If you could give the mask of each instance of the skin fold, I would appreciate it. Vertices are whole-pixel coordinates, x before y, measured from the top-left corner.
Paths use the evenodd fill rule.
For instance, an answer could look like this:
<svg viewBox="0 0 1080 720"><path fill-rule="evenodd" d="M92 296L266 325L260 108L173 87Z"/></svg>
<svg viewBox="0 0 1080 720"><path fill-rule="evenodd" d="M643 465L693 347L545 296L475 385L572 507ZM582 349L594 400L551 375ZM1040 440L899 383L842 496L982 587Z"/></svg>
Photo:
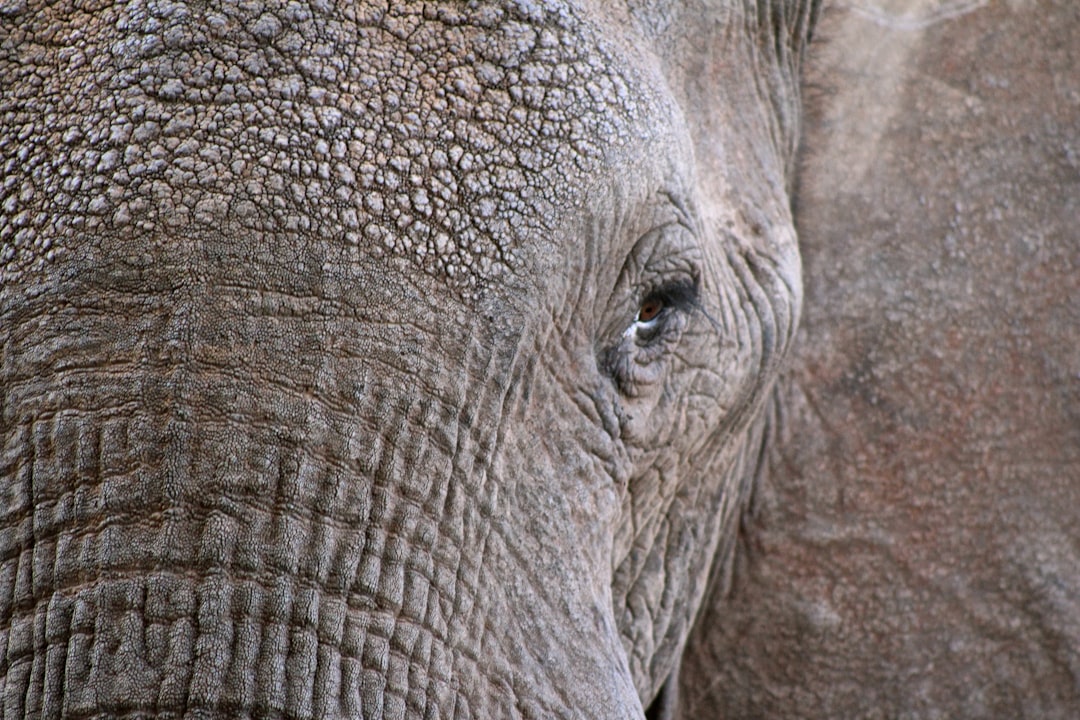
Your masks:
<svg viewBox="0 0 1080 720"><path fill-rule="evenodd" d="M0 10L0 717L351 718L640 718L674 670L715 569L728 566L764 439L763 408L795 330L801 303L800 263L789 205L799 127L799 68L817 4L795 0L658 3L383 3L10 0Z"/></svg>

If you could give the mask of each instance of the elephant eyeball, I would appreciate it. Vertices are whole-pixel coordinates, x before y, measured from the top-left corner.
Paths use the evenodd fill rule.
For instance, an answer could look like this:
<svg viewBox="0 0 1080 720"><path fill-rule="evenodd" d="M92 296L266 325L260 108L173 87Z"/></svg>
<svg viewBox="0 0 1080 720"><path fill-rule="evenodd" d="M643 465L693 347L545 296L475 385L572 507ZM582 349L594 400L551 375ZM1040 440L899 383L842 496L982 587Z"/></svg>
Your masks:
<svg viewBox="0 0 1080 720"><path fill-rule="evenodd" d="M642 323L647 323L657 318L663 310L665 306L663 299L656 297L649 297L641 304L636 321Z"/></svg>

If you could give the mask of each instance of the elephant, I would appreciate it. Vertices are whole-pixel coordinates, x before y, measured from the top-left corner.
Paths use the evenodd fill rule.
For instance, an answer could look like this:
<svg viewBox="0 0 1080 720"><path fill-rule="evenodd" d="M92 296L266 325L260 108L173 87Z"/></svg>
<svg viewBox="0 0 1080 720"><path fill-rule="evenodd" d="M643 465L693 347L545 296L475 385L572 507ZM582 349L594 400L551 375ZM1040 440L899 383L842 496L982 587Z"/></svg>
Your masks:
<svg viewBox="0 0 1080 720"><path fill-rule="evenodd" d="M641 718L658 712L716 568L728 564L765 436L765 408L801 313L800 263L790 204L799 134L801 62L819 9L819 0L630 1L502 0L409 3L264 0L224 3L183 0L6 0L0 7L0 279L2 474L0 489L0 683L4 718Z"/></svg>
<svg viewBox="0 0 1080 720"><path fill-rule="evenodd" d="M0 0L0 717L381 718L1080 717L1080 499L1078 185L1080 11L1071 0L701 0L496 0L418 3Z"/></svg>

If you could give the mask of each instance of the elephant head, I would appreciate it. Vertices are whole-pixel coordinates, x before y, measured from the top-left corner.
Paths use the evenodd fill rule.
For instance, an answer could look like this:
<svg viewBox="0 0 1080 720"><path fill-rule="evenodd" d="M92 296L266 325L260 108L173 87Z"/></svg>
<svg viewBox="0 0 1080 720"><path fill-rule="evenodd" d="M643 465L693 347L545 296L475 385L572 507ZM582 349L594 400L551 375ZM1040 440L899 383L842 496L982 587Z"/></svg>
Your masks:
<svg viewBox="0 0 1080 720"><path fill-rule="evenodd" d="M817 7L811 0L607 4L580 2L369 3L129 0L89 3L24 0L0 8L0 343L0 519L0 616L3 717L379 718L640 717L674 669L711 577L722 577L762 441L762 405L800 313L800 268L787 197L797 136L799 62Z"/></svg>

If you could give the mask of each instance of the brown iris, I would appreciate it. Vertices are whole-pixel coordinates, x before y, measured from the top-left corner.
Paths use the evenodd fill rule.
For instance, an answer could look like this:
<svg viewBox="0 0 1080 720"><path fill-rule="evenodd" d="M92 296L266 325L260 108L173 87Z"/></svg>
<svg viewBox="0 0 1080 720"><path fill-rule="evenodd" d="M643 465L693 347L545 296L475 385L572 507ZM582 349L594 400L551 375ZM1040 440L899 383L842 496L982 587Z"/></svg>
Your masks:
<svg viewBox="0 0 1080 720"><path fill-rule="evenodd" d="M637 321L645 323L649 322L656 318L664 309L664 301L659 298L653 297L644 300L639 309Z"/></svg>

